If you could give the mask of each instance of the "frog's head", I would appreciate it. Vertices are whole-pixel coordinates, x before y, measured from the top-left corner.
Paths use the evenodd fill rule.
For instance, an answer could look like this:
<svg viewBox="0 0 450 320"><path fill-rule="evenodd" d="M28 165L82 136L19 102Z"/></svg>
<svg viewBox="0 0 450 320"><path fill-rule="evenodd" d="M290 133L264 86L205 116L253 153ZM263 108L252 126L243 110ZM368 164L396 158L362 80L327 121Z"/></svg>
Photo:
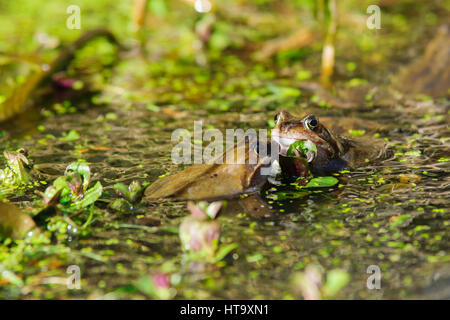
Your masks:
<svg viewBox="0 0 450 320"><path fill-rule="evenodd" d="M272 130L271 137L280 145L280 154L285 156L290 145L297 141L304 141L309 140L316 146L317 152L308 152L304 155L307 159L309 163L316 164L321 166L326 164L331 160L339 158L344 153L344 149L338 138L322 124L316 116L312 115L308 115L303 118L298 118L286 111L281 111L274 116L275 126Z"/></svg>

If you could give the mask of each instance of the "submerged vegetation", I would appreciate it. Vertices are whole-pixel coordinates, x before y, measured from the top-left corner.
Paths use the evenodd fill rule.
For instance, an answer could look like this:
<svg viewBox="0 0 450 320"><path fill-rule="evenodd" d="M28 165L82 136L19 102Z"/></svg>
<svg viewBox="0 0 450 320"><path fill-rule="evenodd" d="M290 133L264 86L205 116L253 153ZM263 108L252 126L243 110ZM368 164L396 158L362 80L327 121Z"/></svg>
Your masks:
<svg viewBox="0 0 450 320"><path fill-rule="evenodd" d="M443 54L449 41L448 4L444 1L376 1L381 9L381 29L367 28L367 8L374 1L288 1L256 0L211 1L212 9L202 13L195 1L172 0L132 1L25 1L0 3L0 121L0 146L3 156L0 162L0 298L181 299L309 299L448 298L449 264L448 246L449 118L449 57ZM188 167L171 162L172 131L182 128L193 137L194 121L202 120L207 129L270 129L276 126L274 114L283 109L298 115L315 114L334 133L359 142L361 146L376 146L381 142L388 148L378 162L365 158L358 167L326 173L314 172L261 189L259 200L248 191L235 198L213 202L149 201L144 192L155 181ZM310 154L317 154L318 146L307 139L291 143L285 154L304 165ZM75 4L81 8L81 30L66 28L67 6ZM81 267L80 290L67 287L67 267L74 265ZM380 267L381 289L370 289L367 284L369 266ZM100 27L102 37L91 37L75 48L70 44ZM49 70L41 66L51 66L70 47L70 58ZM193 140L191 146L207 146L209 142ZM326 55L325 46L332 47L333 55Z"/></svg>

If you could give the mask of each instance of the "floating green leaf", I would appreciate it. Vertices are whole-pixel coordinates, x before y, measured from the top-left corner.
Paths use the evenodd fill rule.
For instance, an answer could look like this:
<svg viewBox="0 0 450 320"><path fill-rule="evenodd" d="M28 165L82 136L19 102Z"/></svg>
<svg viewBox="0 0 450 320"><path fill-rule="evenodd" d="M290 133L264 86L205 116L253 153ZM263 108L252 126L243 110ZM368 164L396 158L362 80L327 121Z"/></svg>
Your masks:
<svg viewBox="0 0 450 320"><path fill-rule="evenodd" d="M306 191L296 191L282 192L275 193L276 199L274 200L281 201L288 199L295 199L302 198L310 194L312 192L310 191L304 190Z"/></svg>
<svg viewBox="0 0 450 320"><path fill-rule="evenodd" d="M79 133L75 130L71 130L62 137L58 140L65 141L74 141L79 139L80 137Z"/></svg>
<svg viewBox="0 0 450 320"><path fill-rule="evenodd" d="M364 130L352 130L352 129L348 131L351 135L356 136L361 136L365 134L367 132Z"/></svg>
<svg viewBox="0 0 450 320"><path fill-rule="evenodd" d="M336 178L331 176L325 176L323 177L317 177L312 179L306 184L305 188L325 187L330 187L335 185L340 181Z"/></svg>

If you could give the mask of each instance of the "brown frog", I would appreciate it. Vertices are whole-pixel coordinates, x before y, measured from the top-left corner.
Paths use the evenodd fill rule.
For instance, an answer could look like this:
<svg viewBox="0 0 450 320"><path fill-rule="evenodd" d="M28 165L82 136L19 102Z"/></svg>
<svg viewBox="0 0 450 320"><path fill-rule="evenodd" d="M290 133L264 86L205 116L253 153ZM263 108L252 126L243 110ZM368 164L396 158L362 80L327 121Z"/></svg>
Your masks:
<svg viewBox="0 0 450 320"><path fill-rule="evenodd" d="M272 131L272 139L276 141L280 146L280 155L285 157L290 145L297 141L304 141L308 140L315 145L317 151L307 151L303 156L309 164L311 171L326 174L356 167L366 162L381 157L385 149L383 142L372 141L369 143L355 140L339 135L328 129L324 125L316 116L311 114L301 118L295 116L286 111L281 111L275 115L274 119L276 124Z"/></svg>
<svg viewBox="0 0 450 320"><path fill-rule="evenodd" d="M267 173L263 173L262 169L273 168L277 158L270 155L271 144L267 141L267 156L260 156L260 142L256 137L248 137L218 156L224 159L227 152L233 152L237 160L239 147L244 147L244 161L240 163L217 163L217 158L211 159L208 163L196 165L172 175L166 176L159 179L146 189L145 199L152 201L164 199L179 200L211 200L233 198L244 193L255 193L260 190L263 185L273 181ZM325 173L335 172L356 166L359 162L371 157L375 154L351 139L336 135L325 127L314 115L309 115L302 119L296 117L285 111L281 111L275 117L276 125L272 132L272 138L279 146L279 150L271 150L280 154L279 163L285 176L309 176L309 166L314 172ZM295 142L308 139L315 145L317 152L308 152L301 157L284 157L290 145ZM257 162L250 162L251 157L256 157Z"/></svg>

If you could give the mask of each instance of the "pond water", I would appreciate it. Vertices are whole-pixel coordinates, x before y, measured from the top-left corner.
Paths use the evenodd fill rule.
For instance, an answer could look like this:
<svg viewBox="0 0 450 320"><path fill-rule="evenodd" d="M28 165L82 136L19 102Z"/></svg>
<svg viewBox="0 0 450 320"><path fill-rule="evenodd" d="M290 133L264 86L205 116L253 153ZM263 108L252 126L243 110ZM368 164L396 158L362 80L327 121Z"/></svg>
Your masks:
<svg viewBox="0 0 450 320"><path fill-rule="evenodd" d="M180 62L147 63L138 59L121 62L101 94L71 103L77 108L71 111L68 105L57 105L60 115L50 103L41 111L33 111L14 128L10 126L7 134L0 141L1 149L27 148L31 158L47 183L64 174L65 166L77 159L85 159L90 165L94 181L101 181L105 195L97 202L93 220L84 231L69 235L64 229L48 243L31 245L12 254L6 259L18 259L16 271L27 280L20 290L11 285L1 287L1 297L66 298L149 298L133 286L140 277L155 273L168 273L173 281L170 297L192 299L280 299L299 298L291 280L293 275L311 264L319 265L326 271L343 268L350 276L349 284L337 294L339 298L450 298L450 273L448 251L448 197L449 193L448 146L448 101L427 99L390 108L376 105L348 110L333 106L320 106L313 93L297 89L297 84L272 67L247 63L231 55L216 63L210 71ZM204 128L269 128L275 112L284 109L297 114L312 112L319 116L346 117L377 124L376 129L360 132L369 138L373 136L386 141L392 156L385 160L339 174L340 185L302 196L289 186L270 191L264 198L278 211L271 216L256 220L244 212L237 214L224 212L217 218L222 227L222 243L238 243L238 248L217 265L203 267L188 261L182 251L177 230L183 218L189 214L185 202L143 203L133 210L120 213L109 208L108 204L116 198L111 186L118 182L128 183L134 180L152 182L162 175L183 169L171 162L171 134L177 127L193 131L194 120L203 120ZM67 265L81 266L81 290L69 290L62 284L47 284L53 279L65 277ZM373 264L381 269L381 289L367 289L368 269ZM25 209L36 196L32 191L8 197L11 201ZM72 139L60 139L72 130L79 134ZM88 219L89 213L85 213L76 220L81 224ZM276 90L286 87L291 90Z"/></svg>

